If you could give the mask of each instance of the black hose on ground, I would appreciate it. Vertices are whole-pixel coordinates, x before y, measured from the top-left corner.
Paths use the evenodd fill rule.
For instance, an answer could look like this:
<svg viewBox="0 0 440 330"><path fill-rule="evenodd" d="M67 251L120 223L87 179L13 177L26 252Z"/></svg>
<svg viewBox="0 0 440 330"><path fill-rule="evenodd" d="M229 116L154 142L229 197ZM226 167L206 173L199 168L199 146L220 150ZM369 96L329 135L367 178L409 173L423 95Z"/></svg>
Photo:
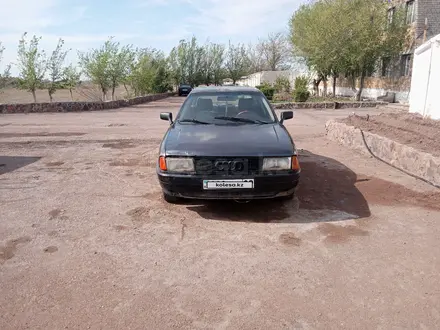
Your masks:
<svg viewBox="0 0 440 330"><path fill-rule="evenodd" d="M440 189L440 186L430 182L427 180L409 172L393 165L390 163L378 157L374 154L373 153L367 143L365 138L364 133L362 129L359 129L361 133L364 144L370 154L376 159L400 171L414 178L422 181L438 189Z"/></svg>

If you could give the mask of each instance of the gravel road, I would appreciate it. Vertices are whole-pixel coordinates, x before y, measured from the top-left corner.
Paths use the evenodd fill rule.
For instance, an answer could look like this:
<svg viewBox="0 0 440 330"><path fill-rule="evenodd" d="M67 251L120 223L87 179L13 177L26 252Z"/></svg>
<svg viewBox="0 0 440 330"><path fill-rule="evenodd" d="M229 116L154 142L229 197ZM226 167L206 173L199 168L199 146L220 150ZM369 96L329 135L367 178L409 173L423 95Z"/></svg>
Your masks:
<svg viewBox="0 0 440 330"><path fill-rule="evenodd" d="M180 205L169 205L163 202L155 171L158 146L169 124L159 120L159 112L168 110L176 113L183 99L178 97L124 109L83 113L0 115L0 329L359 329L438 329L440 322L440 192L375 160L341 147L325 138L325 122L329 119L341 118L354 111L360 114L378 114L376 109L350 110L297 110L293 120L286 123L299 148L303 173L297 199L289 202L271 201L242 204L231 202L190 202Z"/></svg>

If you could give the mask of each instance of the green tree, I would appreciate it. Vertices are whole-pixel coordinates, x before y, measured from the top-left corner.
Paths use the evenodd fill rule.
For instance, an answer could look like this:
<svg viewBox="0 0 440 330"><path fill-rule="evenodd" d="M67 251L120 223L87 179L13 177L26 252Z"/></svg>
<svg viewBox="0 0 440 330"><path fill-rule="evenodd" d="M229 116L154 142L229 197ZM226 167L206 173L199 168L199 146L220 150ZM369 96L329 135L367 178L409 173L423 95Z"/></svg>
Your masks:
<svg viewBox="0 0 440 330"><path fill-rule="evenodd" d="M36 90L43 87L43 80L46 72L47 64L46 54L43 50L39 50L39 44L41 37L33 36L29 43L26 39L27 33L24 33L19 43L18 50L18 63L17 63L19 71L19 87L32 93L34 102L37 102L36 95Z"/></svg>
<svg viewBox="0 0 440 330"><path fill-rule="evenodd" d="M101 91L102 95L102 100L105 101L107 97L107 93L110 89L112 85L111 74L111 61L114 54L113 43L111 38L107 41L98 49L93 49L88 52L80 52L78 53L80 65L84 73L94 84L98 85Z"/></svg>
<svg viewBox="0 0 440 330"><path fill-rule="evenodd" d="M316 95L318 92L318 87L321 81L326 80L331 71L331 67L335 65L334 61L340 60L337 52L341 45L337 38L340 26L333 28L333 24L336 25L340 24L338 18L333 17L334 6L331 6L336 0L323 1L325 0L319 0L301 6L294 14L290 22L290 38L295 55L303 57L308 67L316 73L316 77L313 81ZM328 22L333 22L332 28L328 28Z"/></svg>
<svg viewBox="0 0 440 330"><path fill-rule="evenodd" d="M108 43L107 48L110 53L109 74L112 100L115 100L115 89L122 83L126 80L129 74L130 68L133 62L135 57L135 53L132 47L128 45L121 47L120 43L109 40Z"/></svg>
<svg viewBox="0 0 440 330"><path fill-rule="evenodd" d="M63 66L65 61L65 58L68 52L69 51L63 51L64 40L59 39L58 43L47 63L47 71L49 78L48 82L46 83L46 87L48 91L49 97L51 103L53 100L53 94L59 89L63 88L63 84L65 69Z"/></svg>
<svg viewBox="0 0 440 330"><path fill-rule="evenodd" d="M72 65L67 66L69 67L64 68L63 76L64 80L63 81L63 88L65 88L69 90L72 102L73 100L74 102L73 95L73 89L75 89L80 82L81 73L77 71L77 69Z"/></svg>
<svg viewBox="0 0 440 330"><path fill-rule="evenodd" d="M3 73L0 73L0 89L5 88L10 77L10 71L11 65L6 65L5 69L4 69ZM0 43L0 64L1 64L3 57L3 53L5 49L2 45L1 41Z"/></svg>
<svg viewBox="0 0 440 330"><path fill-rule="evenodd" d="M191 40L180 40L179 45L173 48L171 51L168 59L174 84L178 85L182 83L187 83L195 86L202 82L203 78L203 64L202 64L205 53L204 47L198 45L196 37L192 37Z"/></svg>
<svg viewBox="0 0 440 330"><path fill-rule="evenodd" d="M228 77L233 80L233 84L242 77L250 73L250 63L245 46L242 44L234 45L229 42L229 46L226 54L225 67L226 73Z"/></svg>
<svg viewBox="0 0 440 330"><path fill-rule="evenodd" d="M211 44L210 47L210 52L212 60L212 64L211 68L212 72L212 83L216 85L220 85L224 76L224 68L223 68L225 57L225 46L221 44Z"/></svg>
<svg viewBox="0 0 440 330"><path fill-rule="evenodd" d="M171 79L170 73L167 66L168 64L163 53L155 49L150 49L146 49L138 50L136 54L136 59L130 67L130 73L127 79L127 81L136 96L146 95L150 93L161 93L166 92L172 89L172 87L170 83Z"/></svg>
<svg viewBox="0 0 440 330"><path fill-rule="evenodd" d="M201 60L200 72L201 82L207 85L212 84L219 84L222 78L222 68L224 60L224 46L220 44L211 43L207 43L203 48L203 52Z"/></svg>
<svg viewBox="0 0 440 330"><path fill-rule="evenodd" d="M323 79L325 87L327 78L332 74L335 84L337 75L343 73L352 76L354 81L359 78L359 88L355 89L353 84L356 99L360 101L364 85L365 76L370 72L374 71L376 65L381 58L396 56L402 49L406 39L407 30L400 9L396 15L393 24L389 24L387 16L388 3L384 1L370 0L319 0L303 5L295 12L290 21L290 39L296 54L304 57L309 67L316 72L315 87ZM330 29L328 23L332 22Z"/></svg>

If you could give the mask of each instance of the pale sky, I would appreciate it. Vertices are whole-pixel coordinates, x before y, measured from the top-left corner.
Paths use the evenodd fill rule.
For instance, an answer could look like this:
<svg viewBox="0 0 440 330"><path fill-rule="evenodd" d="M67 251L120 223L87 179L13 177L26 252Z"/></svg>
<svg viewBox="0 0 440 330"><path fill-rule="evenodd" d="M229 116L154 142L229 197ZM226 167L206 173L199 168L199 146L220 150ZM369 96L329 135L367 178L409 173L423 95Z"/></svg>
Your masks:
<svg viewBox="0 0 440 330"><path fill-rule="evenodd" d="M269 1L253 0L127 0L123 1L99 0L0 0L0 40L6 48L1 66L15 61L18 42L23 32L42 37L42 46L48 53L52 51L59 37L64 38L66 48L72 49L68 57L68 62L76 62L76 50L86 50L100 45L111 36L124 44L132 44L138 47L153 47L163 50L167 53L181 40L195 35L201 43L207 40L227 44L228 40L247 43L256 41L258 37L263 37L270 32L287 31L288 20L303 0L273 0ZM12 73L17 74L14 67Z"/></svg>

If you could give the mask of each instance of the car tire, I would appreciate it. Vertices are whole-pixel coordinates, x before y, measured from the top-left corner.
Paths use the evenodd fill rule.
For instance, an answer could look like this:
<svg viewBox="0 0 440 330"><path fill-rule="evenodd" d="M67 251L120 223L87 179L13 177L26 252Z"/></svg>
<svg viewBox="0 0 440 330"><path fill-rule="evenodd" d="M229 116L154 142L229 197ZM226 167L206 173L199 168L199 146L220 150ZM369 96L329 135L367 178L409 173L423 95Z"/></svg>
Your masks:
<svg viewBox="0 0 440 330"><path fill-rule="evenodd" d="M181 199L178 197L174 196L164 193L163 192L163 197L166 202L171 204L175 204L179 202Z"/></svg>

